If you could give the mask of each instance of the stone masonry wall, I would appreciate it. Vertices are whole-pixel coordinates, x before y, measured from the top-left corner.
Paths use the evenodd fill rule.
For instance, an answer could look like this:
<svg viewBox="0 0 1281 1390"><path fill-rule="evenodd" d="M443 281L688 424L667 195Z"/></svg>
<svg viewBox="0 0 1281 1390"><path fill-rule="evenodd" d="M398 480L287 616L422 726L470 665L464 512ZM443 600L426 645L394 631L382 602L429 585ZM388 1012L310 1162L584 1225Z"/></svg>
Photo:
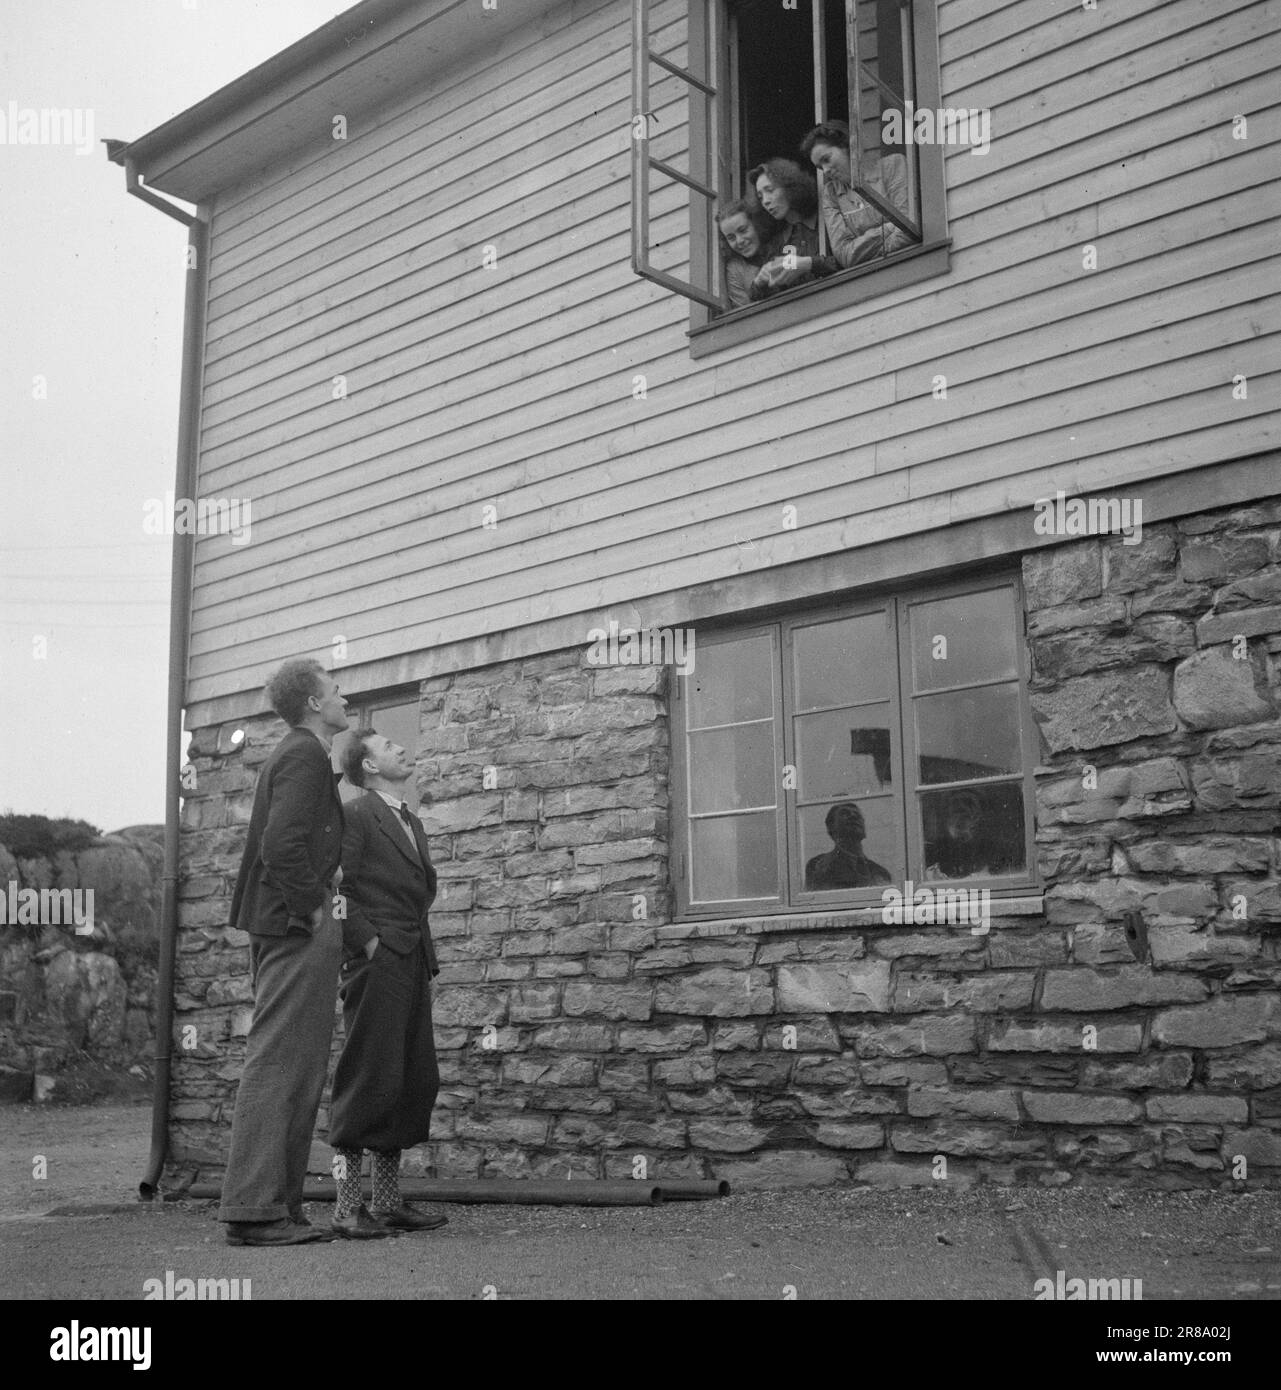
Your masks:
<svg viewBox="0 0 1281 1390"><path fill-rule="evenodd" d="M432 1143L406 1156L407 1171L445 1176L722 1176L742 1184L993 1182L1133 1182L1156 1186L1281 1186L1281 720L1281 500L1145 529L1140 546L1110 538L1073 541L1025 556L1034 709L1045 743L1037 778L1037 843L1046 892L1044 914L994 916L989 935L948 927L886 928L874 914L819 914L729 923L673 923L667 867L669 738L664 669L588 667L584 648L423 682L419 777L441 890L431 918L442 966L434 1003L443 1084ZM246 939L225 925L257 768L284 728L266 718L198 731L190 751L200 782L185 807L173 1141L178 1164L208 1169L222 1162L250 1007ZM1140 912L1150 943L1144 960L1126 943L1126 912Z"/></svg>

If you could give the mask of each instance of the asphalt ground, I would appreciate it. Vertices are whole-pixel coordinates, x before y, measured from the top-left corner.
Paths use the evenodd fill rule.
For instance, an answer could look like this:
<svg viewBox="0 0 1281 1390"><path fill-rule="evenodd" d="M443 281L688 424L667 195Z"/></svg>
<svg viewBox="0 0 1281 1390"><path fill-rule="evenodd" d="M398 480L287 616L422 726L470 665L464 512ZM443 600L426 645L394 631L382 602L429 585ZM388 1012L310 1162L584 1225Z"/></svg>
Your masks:
<svg viewBox="0 0 1281 1390"><path fill-rule="evenodd" d="M1040 1278L1142 1280L1143 1302L1225 1300L1231 1305L1281 1301L1281 1193L1158 1193L1089 1187L1047 1190L937 1185L902 1190L824 1189L745 1192L714 1200L622 1209L444 1204L450 1222L443 1230L371 1242L338 1242L283 1249L228 1247L212 1202L138 1202L135 1195L148 1148L149 1110L137 1105L75 1108L11 1106L0 1109L0 1297L11 1300L143 1300L150 1280L239 1279L242 1299L263 1300L835 1300L1035 1301ZM327 1223L333 1207L315 1202L306 1209L313 1224ZM1179 1315L1204 1322L1204 1315L1186 1307Z"/></svg>

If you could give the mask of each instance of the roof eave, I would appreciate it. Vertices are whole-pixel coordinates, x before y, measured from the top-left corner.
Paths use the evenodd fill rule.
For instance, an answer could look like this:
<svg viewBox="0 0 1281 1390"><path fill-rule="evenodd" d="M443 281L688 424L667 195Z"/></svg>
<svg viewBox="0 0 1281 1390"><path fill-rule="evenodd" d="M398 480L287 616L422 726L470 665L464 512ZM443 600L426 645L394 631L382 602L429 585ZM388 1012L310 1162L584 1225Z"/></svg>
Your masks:
<svg viewBox="0 0 1281 1390"><path fill-rule="evenodd" d="M191 107L133 141L114 146L107 157L123 166L129 161L146 184L192 203L201 203L255 171L320 138L330 139L333 116L342 112L351 124L353 117L387 103L402 88L445 66L470 47L487 43L554 6L558 0L508 0L494 11L485 11L475 0L365 0Z"/></svg>

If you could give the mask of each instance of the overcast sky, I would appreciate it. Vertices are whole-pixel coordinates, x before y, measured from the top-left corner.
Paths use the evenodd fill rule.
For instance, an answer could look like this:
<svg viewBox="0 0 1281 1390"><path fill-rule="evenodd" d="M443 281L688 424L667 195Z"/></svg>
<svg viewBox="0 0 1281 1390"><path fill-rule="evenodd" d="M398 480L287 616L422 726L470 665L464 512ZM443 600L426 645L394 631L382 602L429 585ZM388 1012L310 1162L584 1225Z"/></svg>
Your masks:
<svg viewBox="0 0 1281 1390"><path fill-rule="evenodd" d="M25 0L7 7L0 35L0 592L0 680L7 725L0 768L0 810L81 817L107 830L162 820L170 538L144 533L147 499L161 499L174 483L186 242L186 228L126 193L124 170L107 161L101 139L134 140L351 7L350 0ZM71 109L87 154L72 144L20 144L24 110Z"/></svg>

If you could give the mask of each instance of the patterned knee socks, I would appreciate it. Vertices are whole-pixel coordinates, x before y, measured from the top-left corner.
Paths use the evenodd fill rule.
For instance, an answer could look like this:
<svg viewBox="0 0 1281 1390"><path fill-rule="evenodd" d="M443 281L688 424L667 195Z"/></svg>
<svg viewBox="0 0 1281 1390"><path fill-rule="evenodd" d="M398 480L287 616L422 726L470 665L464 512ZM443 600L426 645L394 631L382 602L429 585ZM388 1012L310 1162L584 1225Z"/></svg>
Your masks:
<svg viewBox="0 0 1281 1390"><path fill-rule="evenodd" d="M334 1169L337 1188L335 1216L343 1218L355 1215L362 1203L361 1178L361 1161L362 1153L361 1149L336 1148Z"/></svg>
<svg viewBox="0 0 1281 1390"><path fill-rule="evenodd" d="M376 1215L382 1215L394 1210L402 1204L398 1179L401 1151L371 1151L373 1188L371 1212Z"/></svg>

